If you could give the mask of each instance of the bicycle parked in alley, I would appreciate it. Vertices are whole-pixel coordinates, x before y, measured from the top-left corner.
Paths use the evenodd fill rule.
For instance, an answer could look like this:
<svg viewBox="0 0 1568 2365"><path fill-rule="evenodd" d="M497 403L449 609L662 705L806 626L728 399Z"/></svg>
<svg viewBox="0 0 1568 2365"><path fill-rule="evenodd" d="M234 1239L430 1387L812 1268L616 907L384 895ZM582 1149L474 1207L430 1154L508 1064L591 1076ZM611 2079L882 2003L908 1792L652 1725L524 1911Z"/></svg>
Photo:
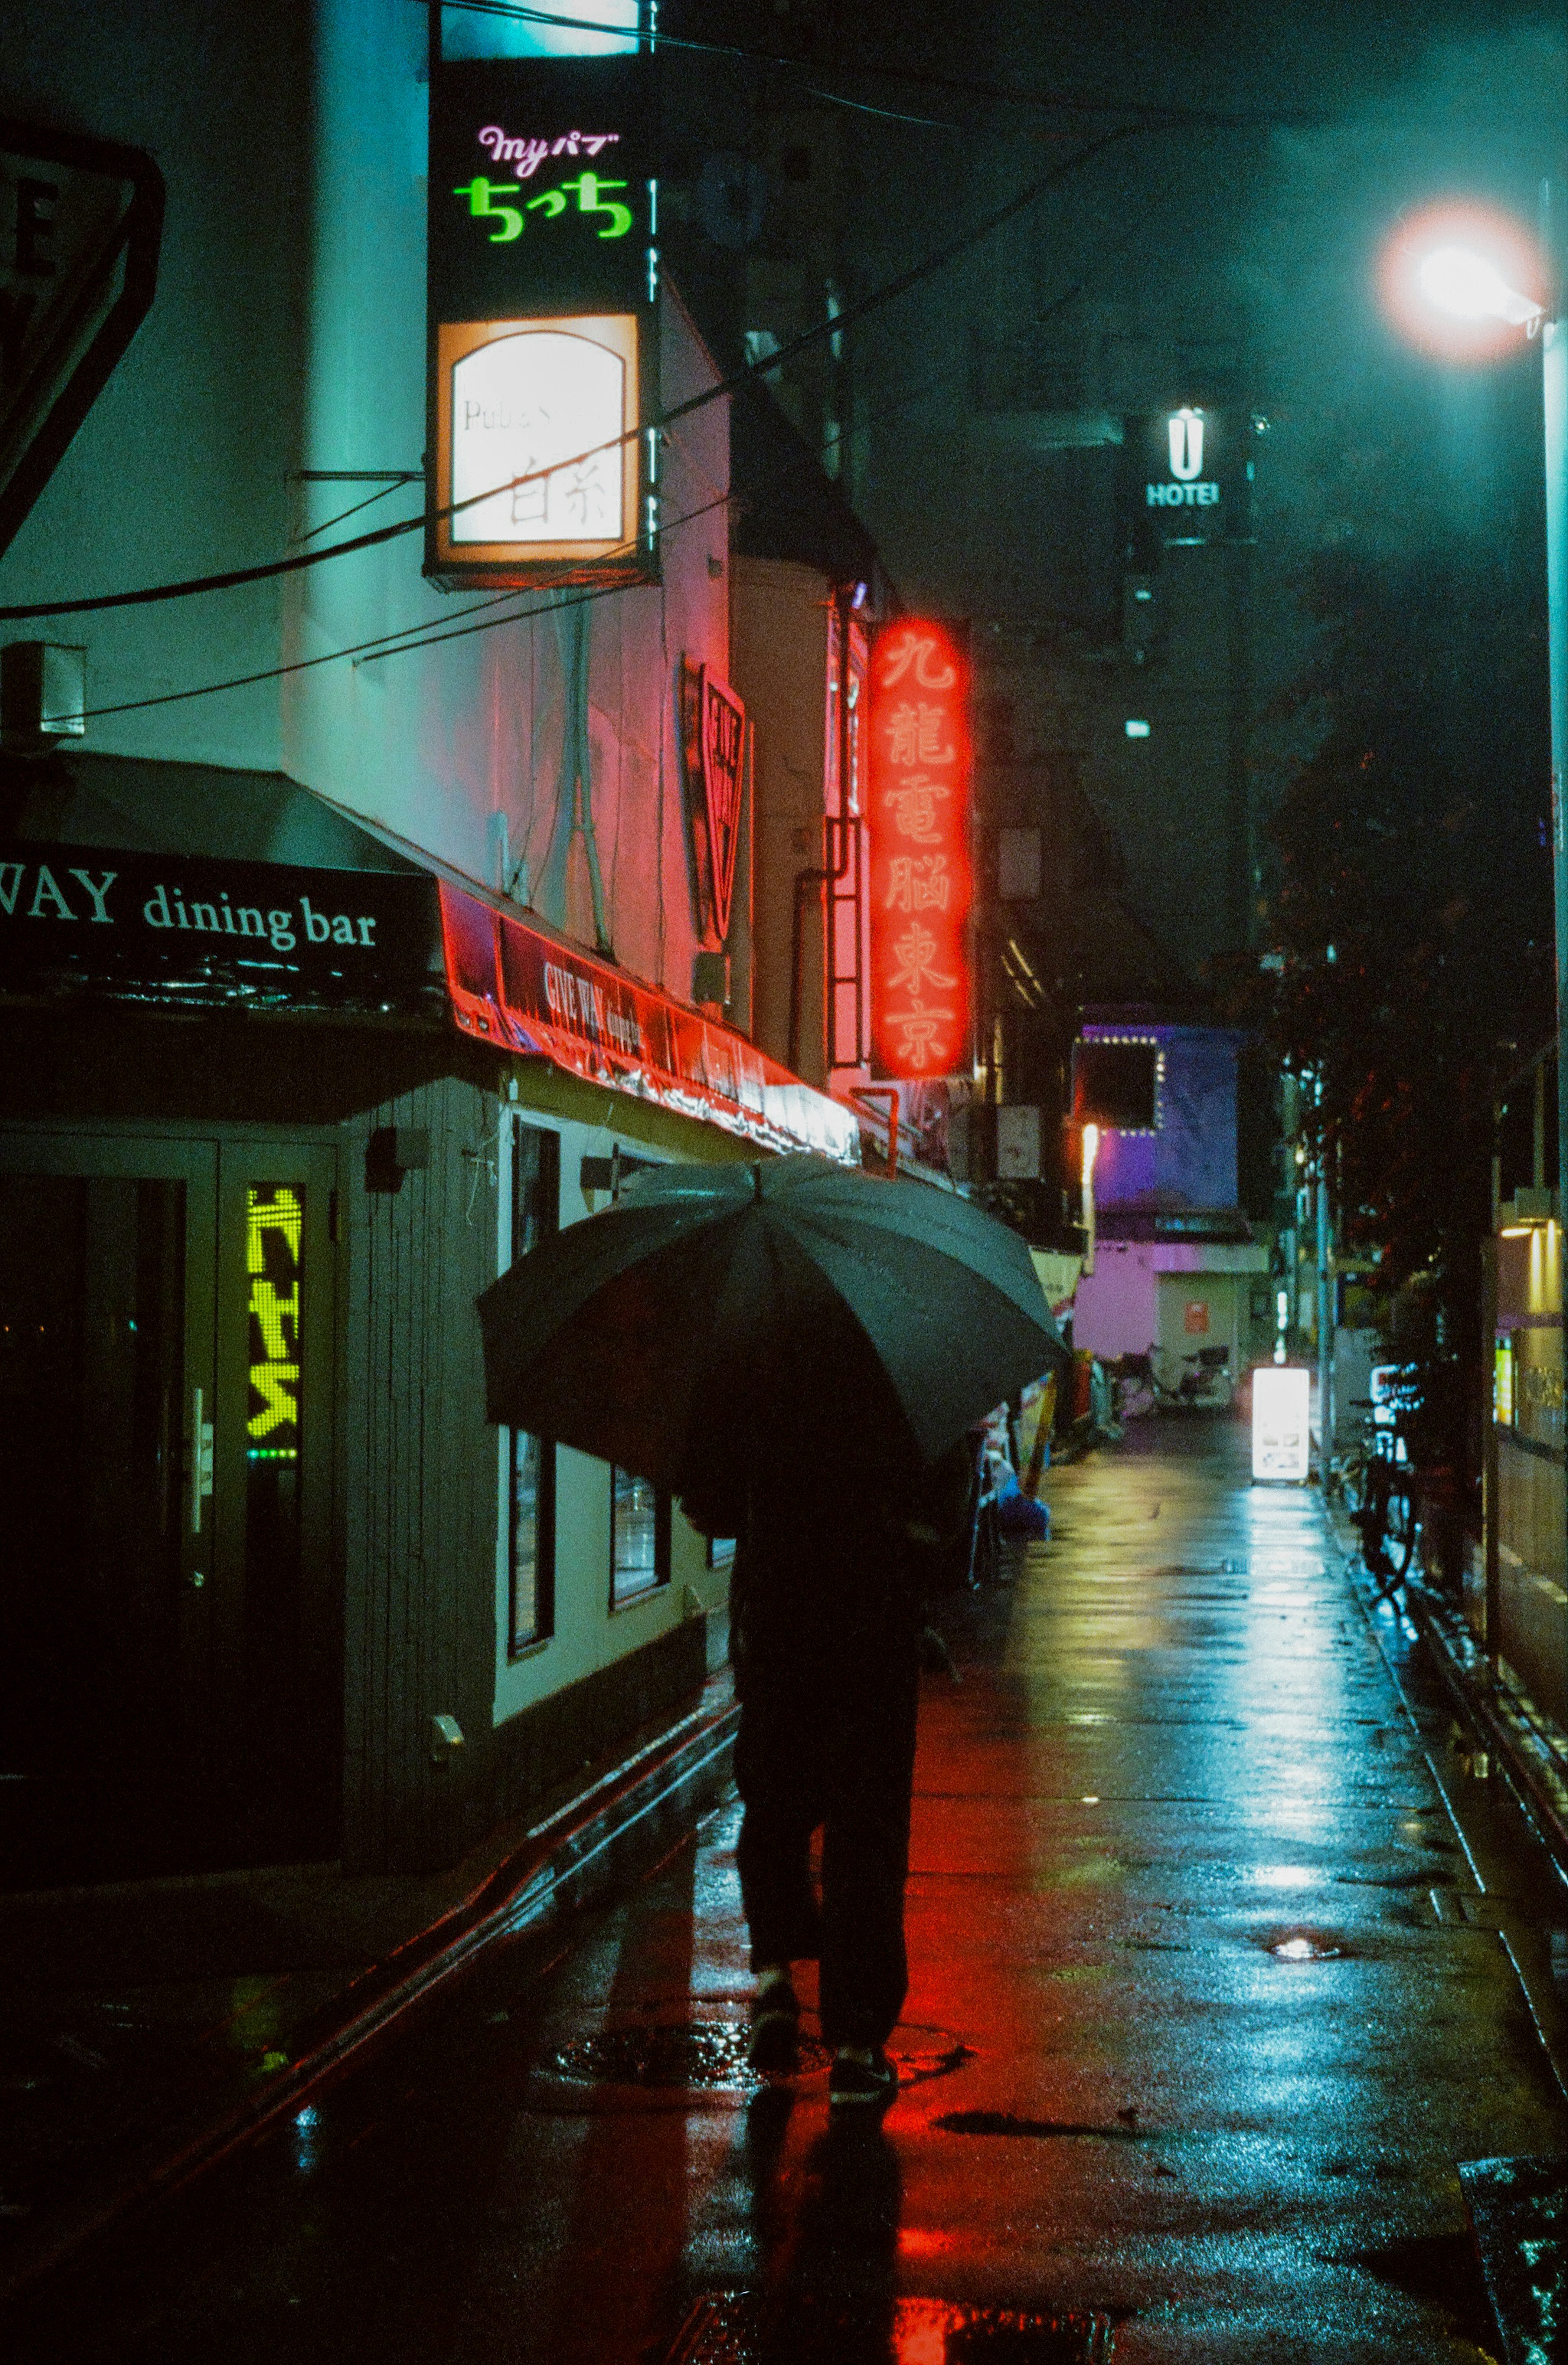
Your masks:
<svg viewBox="0 0 1568 2365"><path fill-rule="evenodd" d="M1350 1519L1361 1534L1362 1562L1374 1585L1374 1599L1381 1600L1394 1594L1407 1578L1416 1550L1420 1523L1417 1466L1413 1447L1413 1432L1425 1401L1419 1369L1414 1363L1374 1366L1371 1375L1371 1395L1352 1407L1367 1416L1363 1436L1339 1463L1339 1484Z"/></svg>

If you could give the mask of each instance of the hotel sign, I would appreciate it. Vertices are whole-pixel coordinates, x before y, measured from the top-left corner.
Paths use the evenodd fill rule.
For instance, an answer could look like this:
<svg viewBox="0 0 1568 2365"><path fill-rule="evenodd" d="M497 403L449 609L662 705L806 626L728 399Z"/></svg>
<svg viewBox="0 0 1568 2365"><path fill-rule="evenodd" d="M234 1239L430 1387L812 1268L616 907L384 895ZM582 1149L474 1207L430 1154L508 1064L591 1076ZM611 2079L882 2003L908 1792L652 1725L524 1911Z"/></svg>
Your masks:
<svg viewBox="0 0 1568 2365"><path fill-rule="evenodd" d="M646 429L655 409L657 269L650 61L636 56L441 62L433 69L429 180L429 421L435 513L427 531L426 572L445 587L653 578L654 448Z"/></svg>
<svg viewBox="0 0 1568 2365"><path fill-rule="evenodd" d="M1123 497L1132 560L1138 572L1152 571L1164 546L1245 537L1249 531L1248 465L1240 421L1230 415L1184 405L1175 410L1128 420L1124 445Z"/></svg>
<svg viewBox="0 0 1568 2365"><path fill-rule="evenodd" d="M868 794L872 1065L877 1076L902 1081L951 1075L969 1064L969 749L968 723L969 656L965 628L903 617L876 629L870 653Z"/></svg>

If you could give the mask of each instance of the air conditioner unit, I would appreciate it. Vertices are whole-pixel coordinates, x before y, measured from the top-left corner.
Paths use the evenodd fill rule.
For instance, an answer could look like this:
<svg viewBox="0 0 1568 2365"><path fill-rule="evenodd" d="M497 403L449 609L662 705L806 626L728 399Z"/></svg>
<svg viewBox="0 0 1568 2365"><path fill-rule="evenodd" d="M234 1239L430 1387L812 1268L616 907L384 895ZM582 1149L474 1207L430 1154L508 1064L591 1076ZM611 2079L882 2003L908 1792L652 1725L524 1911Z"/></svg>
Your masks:
<svg viewBox="0 0 1568 2365"><path fill-rule="evenodd" d="M35 641L14 641L0 647L0 742L6 752L22 755L47 753L64 740L84 737L85 649Z"/></svg>

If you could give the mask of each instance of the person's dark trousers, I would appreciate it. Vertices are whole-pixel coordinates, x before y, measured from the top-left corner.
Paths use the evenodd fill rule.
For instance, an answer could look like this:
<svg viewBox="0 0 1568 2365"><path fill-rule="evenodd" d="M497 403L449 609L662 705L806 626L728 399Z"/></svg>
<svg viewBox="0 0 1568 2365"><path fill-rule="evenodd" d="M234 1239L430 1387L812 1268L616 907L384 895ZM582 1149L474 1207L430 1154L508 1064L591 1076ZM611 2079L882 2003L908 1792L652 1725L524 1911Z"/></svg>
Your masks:
<svg viewBox="0 0 1568 2365"><path fill-rule="evenodd" d="M734 1771L745 1810L736 1855L755 1965L821 1956L820 2019L830 2046L881 2046L896 2025L908 1989L903 1919L918 1696L918 1658L912 1643L869 1658L840 1656L835 1670L751 1667L745 1684ZM823 1828L823 1900L819 1925L810 1884L809 1843L817 1825Z"/></svg>
<svg viewBox="0 0 1568 2365"><path fill-rule="evenodd" d="M824 1805L813 1743L801 1706L787 1694L765 1686L760 1698L749 1693L743 1698L734 1756L734 1777L745 1808L736 1854L753 1969L820 1956L822 1943L821 1919L811 1877L811 1841L823 1818Z"/></svg>

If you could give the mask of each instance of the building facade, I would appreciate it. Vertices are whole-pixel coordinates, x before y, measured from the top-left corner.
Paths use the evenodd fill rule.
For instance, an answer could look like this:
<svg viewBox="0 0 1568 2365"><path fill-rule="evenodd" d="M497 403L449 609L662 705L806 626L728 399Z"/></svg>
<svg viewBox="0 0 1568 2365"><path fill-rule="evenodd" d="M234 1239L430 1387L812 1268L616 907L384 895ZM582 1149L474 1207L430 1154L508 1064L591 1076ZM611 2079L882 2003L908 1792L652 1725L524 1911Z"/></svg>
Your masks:
<svg viewBox="0 0 1568 2365"><path fill-rule="evenodd" d="M152 304L0 561L7 644L63 650L81 714L27 701L22 656L8 669L0 840L0 1180L7 1483L21 1513L6 1659L6 1854L19 1878L89 1878L320 1856L389 1870L442 1865L703 1681L725 1571L673 1506L628 1473L485 1424L476 1296L542 1234L605 1205L629 1160L753 1158L796 1147L857 1158L855 1116L752 1042L751 745L731 734L734 872L716 896L704 699L734 717L729 404L718 368L667 278L649 299L660 437L651 580L442 590L420 567L428 493L425 241L431 52L425 14L387 0L274 11L264 44L240 8L74 11L44 2L6 60L3 113L27 128L123 143L155 161L167 203ZM68 222L69 202L29 196L8 159L9 284L22 285L28 219ZM130 591L159 595L63 616L49 603Z"/></svg>
<svg viewBox="0 0 1568 2365"><path fill-rule="evenodd" d="M1561 1203L1554 1130L1556 1053L1549 1045L1510 1080L1500 1097L1494 1147L1494 1237L1484 1248L1481 1433L1484 1538L1479 1568L1467 1562L1465 1593L1470 1623L1500 1671L1561 1732L1568 1727L1568 1574L1564 1559L1564 1381Z"/></svg>
<svg viewBox="0 0 1568 2365"><path fill-rule="evenodd" d="M1094 1262L1079 1282L1074 1308L1074 1344L1105 1359L1148 1355L1160 1387L1173 1395L1209 1368L1202 1400L1224 1403L1253 1362L1266 1358L1273 1344L1271 1242L1257 1237L1239 1202L1238 1167L1238 1036L1225 1028L1162 1024L1144 1014L1098 1011L1082 1029L1081 1049L1114 1052L1131 1082L1136 1062L1148 1070L1147 1106L1127 1113L1135 1121L1103 1124L1084 1159L1093 1201ZM1080 1107L1087 1116L1094 1105L1081 1079Z"/></svg>

